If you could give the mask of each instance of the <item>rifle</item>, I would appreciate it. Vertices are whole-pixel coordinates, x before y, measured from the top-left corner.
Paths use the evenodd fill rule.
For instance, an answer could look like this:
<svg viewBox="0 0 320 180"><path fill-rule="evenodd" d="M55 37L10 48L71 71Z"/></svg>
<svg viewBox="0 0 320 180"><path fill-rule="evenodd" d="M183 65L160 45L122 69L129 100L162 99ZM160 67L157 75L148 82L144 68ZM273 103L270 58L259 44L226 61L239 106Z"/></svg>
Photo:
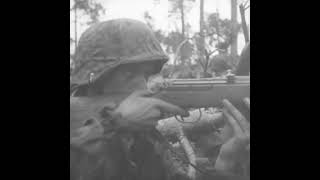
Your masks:
<svg viewBox="0 0 320 180"><path fill-rule="evenodd" d="M216 107L222 105L222 100L227 99L236 106L241 108L240 104L244 104L243 99L250 96L250 76L229 76L225 78L214 78L192 79L170 79L170 85L164 88L154 95L152 96L186 109L191 108L195 108ZM70 111L72 117L78 119L78 121L73 120L73 123L80 125L84 123L85 120L98 116L98 112L106 106L110 106L113 107L129 94L118 94L114 96L101 96L92 98L88 97L70 97Z"/></svg>
<svg viewBox="0 0 320 180"><path fill-rule="evenodd" d="M164 88L157 93L154 97L158 98L181 107L184 108L198 108L213 107L220 106L223 99L227 99L231 102L235 104L243 103L243 99L250 96L250 76L229 76L222 78L214 78L192 79L170 79L170 85Z"/></svg>

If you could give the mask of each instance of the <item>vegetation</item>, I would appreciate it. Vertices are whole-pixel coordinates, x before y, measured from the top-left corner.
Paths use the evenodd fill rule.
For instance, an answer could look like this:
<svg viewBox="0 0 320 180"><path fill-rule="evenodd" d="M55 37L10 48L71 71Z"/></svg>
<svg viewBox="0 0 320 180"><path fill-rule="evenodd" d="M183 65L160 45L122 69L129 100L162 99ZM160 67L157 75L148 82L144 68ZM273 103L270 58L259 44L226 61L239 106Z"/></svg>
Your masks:
<svg viewBox="0 0 320 180"><path fill-rule="evenodd" d="M232 11L231 14L231 19L221 19L218 11L210 14L205 14L203 10L205 4L204 0L200 0L200 17L199 22L200 28L199 32L190 32L191 25L186 21L186 14L190 11L196 0L169 0L170 5L169 14L170 20L181 26L167 33L155 28L155 20L147 10L144 14L145 22L149 25L162 45L167 54L173 59L173 63L164 66L161 73L165 77L186 78L209 77L222 75L226 70L230 69L234 70L239 60L239 56L235 49L237 41L237 34L242 30L245 37L245 42L249 41L248 29L245 20L245 10L249 8L248 0L238 6L242 20L241 25L235 21L236 17L235 13L237 5L237 1L231 0ZM75 14L75 21L69 25L77 25L77 14L81 14L90 18L86 23L89 25L99 21L100 16L106 13L103 6L94 0L74 0L74 4L69 10ZM78 39L70 37L70 45L76 45ZM77 28L75 28L75 33L77 37ZM73 56L70 54L71 62Z"/></svg>

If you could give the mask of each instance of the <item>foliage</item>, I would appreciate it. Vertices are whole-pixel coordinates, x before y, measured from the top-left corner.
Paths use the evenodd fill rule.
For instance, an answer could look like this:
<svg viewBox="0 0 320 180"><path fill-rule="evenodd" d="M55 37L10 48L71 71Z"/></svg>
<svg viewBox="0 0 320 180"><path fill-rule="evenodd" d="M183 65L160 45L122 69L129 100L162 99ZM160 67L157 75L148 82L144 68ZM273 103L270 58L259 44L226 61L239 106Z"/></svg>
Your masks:
<svg viewBox="0 0 320 180"><path fill-rule="evenodd" d="M90 25L99 21L99 17L103 14L105 14L105 10L101 4L96 2L93 0L73 0L74 4L73 5L70 9L70 11L80 11L80 13L82 13L87 16L89 16L90 20L85 23L88 25ZM70 37L70 46L76 43L76 39L78 38L74 37L75 38ZM74 12L76 16L76 14L78 13ZM71 23L77 23L75 22L77 21L73 22ZM75 30L76 32L76 29Z"/></svg>
<svg viewBox="0 0 320 180"><path fill-rule="evenodd" d="M188 14L192 4L196 0L168 0L172 7L169 11L169 16L173 16L181 21L183 30L176 30L166 33L159 29L156 29L154 18L147 12L144 13L144 18L148 26L153 30L156 37L159 41L166 52L170 55L175 55L176 60L176 68L172 65L165 65L161 73L162 73L164 77L168 77L173 74L180 77L194 77L199 76L199 73L204 71L210 73L220 74L228 69L234 69L237 64L239 57L234 57L228 54L228 50L233 41L236 34L241 31L241 24L237 24L235 30L233 30L233 24L231 20L227 19L221 19L218 13L214 13L206 14L204 20L203 29L205 41L204 54L199 53L201 47L199 43L201 42L200 33L190 34L191 25L184 21L185 15ZM88 24L96 22L99 20L99 16L105 13L105 11L101 4L91 0L73 0L77 3L69 10L73 11L75 7L80 11L91 18ZM74 43L74 39L70 38L70 45ZM185 42L180 48L178 51L179 45L183 42ZM199 61L201 56L204 56L203 61Z"/></svg>
<svg viewBox="0 0 320 180"><path fill-rule="evenodd" d="M239 60L239 56L235 57L234 57L229 54L219 54L212 57L209 62L207 71L205 74L201 65L197 63L195 64L179 64L175 66L171 64L166 64L162 69L161 73L164 78L192 78L205 77L218 76L222 76L227 70L232 69L230 70L235 70Z"/></svg>
<svg viewBox="0 0 320 180"><path fill-rule="evenodd" d="M233 41L235 37L235 35L239 32L241 28L241 24L237 24L234 32L232 29L233 24L231 20L227 19L222 19L220 18L218 13L212 13L210 14L209 14L206 20L205 29L205 34L209 39L208 41L210 46L214 46L212 45L215 44L215 47L222 50L226 51Z"/></svg>
<svg viewBox="0 0 320 180"><path fill-rule="evenodd" d="M230 45L231 45L237 36L235 35L239 32L241 25L239 24L236 25L236 28L233 29L233 21L226 19L221 19L218 13L212 13L207 16L204 23L203 35L199 34L199 36L195 36L195 42L198 54L197 62L201 65L204 75L205 75L211 72L216 72L220 75L220 71L224 71L230 68L232 65L221 60L226 60L229 58L226 54ZM210 57L216 53L223 54L223 58L219 57L212 58ZM211 60L219 59L218 63L212 63ZM212 69L212 66L218 66L214 69Z"/></svg>
<svg viewBox="0 0 320 180"><path fill-rule="evenodd" d="M188 12L191 8L192 3L196 1L194 0L169 0L169 1L171 4L171 9L169 11L170 14L169 15L171 16L179 14L178 17L181 18L181 14L179 12L183 9L184 12Z"/></svg>
<svg viewBox="0 0 320 180"><path fill-rule="evenodd" d="M168 33L168 35L166 35L160 30L156 30L154 26L154 20L148 12L144 12L144 18L147 23L147 24L154 32L156 37L159 41L161 43L166 47L165 50L168 54L175 54L179 45L184 39L184 38L181 32L177 31L173 31ZM188 60L189 62L191 57L194 53L194 49L193 44L192 44L188 41L181 47L180 52L181 57L179 58L180 60L179 62L183 64L188 63Z"/></svg>
<svg viewBox="0 0 320 180"><path fill-rule="evenodd" d="M225 72L229 69L234 69L235 67L235 62L237 62L239 58L237 58L227 54L220 54L213 57L212 58L210 62L209 67L210 71L215 73L218 76Z"/></svg>
<svg viewBox="0 0 320 180"><path fill-rule="evenodd" d="M87 22L88 25L98 22L99 20L100 15L105 14L105 10L101 4L92 0L74 0L74 4L72 8L69 10L71 11L76 9L77 10L83 11L86 16L87 14L90 18L90 21Z"/></svg>
<svg viewBox="0 0 320 180"><path fill-rule="evenodd" d="M237 64L239 57L232 57L227 51L232 41L234 34L239 32L241 26L239 23L236 28L237 32L232 32L232 24L231 20L218 18L220 14L214 13L209 14L205 20L204 28L205 46L205 55L204 61L200 61L199 47L200 39L199 33L195 33L193 37L182 45L178 54L177 50L179 46L184 40L182 33L178 31L172 31L166 34L160 30L156 30L154 26L154 20L150 14L147 11L144 15L146 21L149 27L154 31L156 36L160 43L164 45L165 51L169 54L173 54L178 55L176 67L172 65L167 65L163 67L162 74L165 77L173 76L175 78L191 78L207 76L212 73L219 76L228 69L234 69Z"/></svg>
<svg viewBox="0 0 320 180"><path fill-rule="evenodd" d="M196 1L194 0L168 0L171 4L171 8L169 11L169 16L174 16L180 19L181 23L181 33L175 34L170 34L168 35L173 35L173 37L176 41L173 43L169 41L169 43L171 46L173 52L176 52L176 49L179 45L181 43L188 37L190 27L192 27L187 23L185 22L186 16L186 14L191 10L192 4ZM177 57L175 57L176 59L177 60L184 64L190 62L190 57L192 56L193 50L192 44L188 42L187 42L181 46L181 50L176 53L175 53Z"/></svg>

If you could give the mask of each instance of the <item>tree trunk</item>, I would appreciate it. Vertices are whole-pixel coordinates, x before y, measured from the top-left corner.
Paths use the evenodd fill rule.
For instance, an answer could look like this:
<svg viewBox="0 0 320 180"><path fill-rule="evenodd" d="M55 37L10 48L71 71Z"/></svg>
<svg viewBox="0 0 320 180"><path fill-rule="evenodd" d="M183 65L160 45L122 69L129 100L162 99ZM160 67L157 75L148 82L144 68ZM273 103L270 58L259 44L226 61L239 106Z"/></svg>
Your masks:
<svg viewBox="0 0 320 180"><path fill-rule="evenodd" d="M196 165L196 156L194 150L191 145L189 141L185 135L185 134L181 126L180 125L179 132L179 136L178 136L180 140L180 145L183 147L184 151L188 158L188 160L191 164ZM194 167L193 168L190 164L188 168L188 173L187 173L190 180L195 180L196 176L196 173Z"/></svg>
<svg viewBox="0 0 320 180"><path fill-rule="evenodd" d="M207 69L205 65L206 64L204 54L205 56L205 42L203 29L204 27L204 0L200 0L200 44L199 48L200 54L199 52L200 57L199 57L200 59L199 60L203 63L201 63L203 66L203 72L206 73Z"/></svg>
<svg viewBox="0 0 320 180"><path fill-rule="evenodd" d="M231 50L231 54L232 56L236 56L238 54L237 51L237 34L236 30L237 22L237 0L231 0L231 20L233 25L232 30L232 39Z"/></svg>
<svg viewBox="0 0 320 180"><path fill-rule="evenodd" d="M181 22L182 34L183 39L182 42L185 38L185 27L184 12L184 0L181 0L180 5L181 18Z"/></svg>
<svg viewBox="0 0 320 180"><path fill-rule="evenodd" d="M77 2L75 2L74 9L74 18L75 18L74 22L74 26L75 30L74 29L75 35L75 39L74 37L75 43L75 49L77 46Z"/></svg>
<svg viewBox="0 0 320 180"><path fill-rule="evenodd" d="M241 17L241 22L243 31L246 44L249 42L249 35L248 28L246 23L245 14L245 9L242 3L240 6L239 4L239 8Z"/></svg>
<svg viewBox="0 0 320 180"><path fill-rule="evenodd" d="M218 9L216 10L217 14L217 22L216 27L217 41L218 45L220 42L220 26L219 28L220 23L219 25L220 18L219 14Z"/></svg>
<svg viewBox="0 0 320 180"><path fill-rule="evenodd" d="M184 0L180 0L180 4L181 20L181 25L182 37L181 41L182 43L185 39L185 21L184 17L185 19L184 10ZM180 60L181 64L184 64L185 58L184 60L184 56L181 53L182 53L180 49L179 55L180 54ZM182 47L183 49L183 46Z"/></svg>

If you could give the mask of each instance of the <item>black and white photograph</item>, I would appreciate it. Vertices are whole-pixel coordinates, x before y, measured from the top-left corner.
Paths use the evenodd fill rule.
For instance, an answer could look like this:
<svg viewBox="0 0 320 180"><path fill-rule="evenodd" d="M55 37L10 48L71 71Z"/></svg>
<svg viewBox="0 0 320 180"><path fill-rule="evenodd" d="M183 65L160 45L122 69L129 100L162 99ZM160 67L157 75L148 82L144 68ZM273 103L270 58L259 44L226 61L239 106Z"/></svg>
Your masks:
<svg viewBox="0 0 320 180"><path fill-rule="evenodd" d="M70 180L250 180L250 0L70 0Z"/></svg>

